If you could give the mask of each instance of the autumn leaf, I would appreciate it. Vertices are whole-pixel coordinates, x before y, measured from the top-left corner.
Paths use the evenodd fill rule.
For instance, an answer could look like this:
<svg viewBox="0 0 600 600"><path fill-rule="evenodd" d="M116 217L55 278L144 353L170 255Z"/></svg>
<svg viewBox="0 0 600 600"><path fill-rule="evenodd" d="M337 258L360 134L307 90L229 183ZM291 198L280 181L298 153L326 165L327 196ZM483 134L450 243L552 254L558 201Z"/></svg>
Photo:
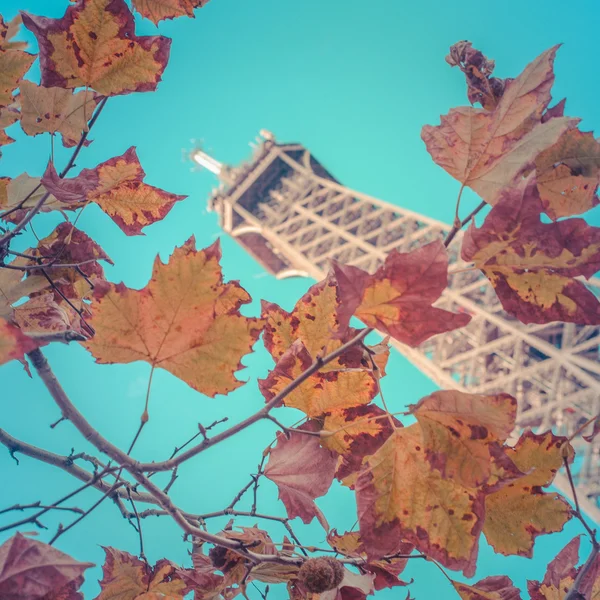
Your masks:
<svg viewBox="0 0 600 600"><path fill-rule="evenodd" d="M326 494L332 483L336 466L336 459L334 453L320 446L319 437L301 433L297 430L290 433L289 439L281 432L277 434L277 445L269 451L269 458L265 471L265 476L275 482L279 491L279 497L284 504L289 518L300 517L304 523L309 523L316 517L327 532L329 528L326 519L315 503L314 499ZM319 431L316 422L310 422L298 429L313 432Z"/></svg>
<svg viewBox="0 0 600 600"><path fill-rule="evenodd" d="M330 411L324 419L321 444L340 456L335 475L341 482L353 488L356 473L361 469L364 458L375 453L392 433L394 429L392 423L397 427L403 426L396 418L389 415L376 405L371 404Z"/></svg>
<svg viewBox="0 0 600 600"><path fill-rule="evenodd" d="M578 571L576 567L579 560L580 536L577 536L566 545L559 553L548 565L545 576L542 582L536 581L528 581L527 584L528 591L532 600L562 600L566 595L573 585Z"/></svg>
<svg viewBox="0 0 600 600"><path fill-rule="evenodd" d="M96 600L156 600L163 598L173 600L183 600L188 590L186 583L179 577L176 566L164 559L158 561L154 567L149 566L131 554L108 547L103 547L106 557L103 567L103 578L100 582L101 593Z"/></svg>
<svg viewBox="0 0 600 600"><path fill-rule="evenodd" d="M555 143L566 130L576 125L579 120L562 117L551 118L542 123L542 117L551 99L550 90L554 80L553 65L558 45L543 53L525 68L517 78L506 85L501 98L493 111L468 107L457 107L441 118L441 124L437 126L423 126L421 137L434 161L462 184L471 188L490 204L495 204L502 189L513 184L519 175L526 171L540 152Z"/></svg>
<svg viewBox="0 0 600 600"><path fill-rule="evenodd" d="M446 567L464 571L467 576L472 576L475 568L479 536L483 523L483 494L452 479L444 479L438 471L432 468L427 458L423 435L419 424L397 429L375 453L367 458L356 483L356 494L361 535L365 551L370 559L377 559L395 552L400 540L410 542L420 551L437 560Z"/></svg>
<svg viewBox="0 0 600 600"><path fill-rule="evenodd" d="M27 42L15 41L13 39L19 32L22 20L20 15L15 16L12 20L6 23L0 14L0 49L5 50L23 50L27 48Z"/></svg>
<svg viewBox="0 0 600 600"><path fill-rule="evenodd" d="M600 324L600 304L592 292L581 282L573 278L578 276L591 277L600 269L600 228L590 226L582 219L574 218L552 223L543 223L540 217L542 207L534 178L530 177L514 188L505 191L487 216L482 226L478 228L473 224L465 233L462 249L462 259L472 261L490 280L505 310L524 323L544 323L559 321L590 325Z"/></svg>
<svg viewBox="0 0 600 600"><path fill-rule="evenodd" d="M15 224L21 221L32 208L36 206L43 196L49 191L41 183L41 179L36 177L32 177L25 173L11 180L6 178L3 184L0 180L0 209L5 210L17 209L3 219ZM40 212L62 211L66 210L71 211L80 207L81 203L74 203L68 204L59 200L51 194L46 200L40 210Z"/></svg>
<svg viewBox="0 0 600 600"><path fill-rule="evenodd" d="M141 290L130 289L121 284L97 284L90 323L97 331L95 337L84 344L100 364L125 364L141 360L167 370L195 389L213 398L216 394L226 394L244 384L233 376L241 367L240 359L250 351L262 328L262 320L242 316L239 312L240 306L250 302L250 295L236 282L224 283L219 262L221 254L218 242L201 251L195 250L195 240L192 236L182 247L176 248L167 264L156 258L150 283Z"/></svg>
<svg viewBox="0 0 600 600"><path fill-rule="evenodd" d="M21 126L27 135L34 136L44 133L61 133L63 142L66 147L76 146L82 136L82 132L88 131L88 123L100 98L92 92L86 91L75 93L71 90L58 87L44 87L25 80L20 86L21 120Z"/></svg>
<svg viewBox="0 0 600 600"><path fill-rule="evenodd" d="M347 557L363 558L365 562L360 567L374 575L373 585L376 592L382 589L408 585L408 583L399 579L399 575L404 571L409 559L404 557L410 555L414 548L411 543L401 543L395 553L403 556L387 557L381 560L367 561L359 531L346 532L340 536L334 528L327 536L327 541L333 549Z"/></svg>
<svg viewBox="0 0 600 600"><path fill-rule="evenodd" d="M0 108L9 106L13 101L13 94L25 74L29 70L35 59L35 55L30 54L21 50L13 49L0 49Z"/></svg>
<svg viewBox="0 0 600 600"><path fill-rule="evenodd" d="M451 67L458 66L465 75L468 87L468 98L471 104L479 102L485 110L494 110L503 94L507 85L512 79L503 80L492 76L495 66L495 61L487 59L482 52L472 47L472 43L464 39L450 47L450 51L445 60Z"/></svg>
<svg viewBox="0 0 600 600"><path fill-rule="evenodd" d="M462 600L521 600L520 590L515 587L510 578L503 576L492 576L484 579L471 586L460 582L452 581L453 585Z"/></svg>
<svg viewBox="0 0 600 600"><path fill-rule="evenodd" d="M544 492L542 488L549 486L554 479L556 473L563 463L561 446L566 443L566 438L554 436L551 432L539 435L529 432L523 434L514 448L507 450L508 456L520 471L525 475L487 496L485 500L485 520L483 532L489 544L500 554L531 557L535 538L539 535L561 531L566 522L571 518L571 511L568 503L557 493ZM574 452L570 448L571 458Z"/></svg>
<svg viewBox="0 0 600 600"><path fill-rule="evenodd" d="M596 194L600 180L600 144L590 132L584 133L576 129L570 129L564 133L554 145L540 153L535 159L537 186L545 212L554 220L565 217L583 213L597 205L599 201Z"/></svg>
<svg viewBox="0 0 600 600"><path fill-rule="evenodd" d="M30 600L35 598L58 597L58 593L75 581L82 583L82 575L84 571L95 565L77 561L66 554L46 544L18 533L0 546L0 597L12 600Z"/></svg>
<svg viewBox="0 0 600 600"><path fill-rule="evenodd" d="M135 148L131 147L123 155L108 160L93 169L83 169L77 177L69 179L61 179L50 162L42 180L46 188L62 202L69 204L91 201L97 204L121 229L126 235L140 235L142 228L164 218L176 202L187 197L173 194L144 183L145 173L138 159Z"/></svg>
<svg viewBox="0 0 600 600"><path fill-rule="evenodd" d="M432 467L438 470L444 478L454 480L468 488L477 487L488 481L492 473L492 465L498 458L504 456L502 446L514 429L517 410L517 400L508 394L500 394L493 396L474 395L456 391L438 391L424 398L411 408L411 412L417 419L421 426L426 456Z"/></svg>
<svg viewBox="0 0 600 600"><path fill-rule="evenodd" d="M0 365L4 364L12 360L19 360L23 359L25 353L29 352L35 349L37 345L18 328L8 322L4 319L0 317Z"/></svg>
<svg viewBox="0 0 600 600"><path fill-rule="evenodd" d="M431 306L439 298L447 285L448 255L440 239L408 253L400 253L394 250L387 256L384 264L373 275L356 267L334 264L335 277L339 286L342 305L341 319L346 320L353 314L368 326L375 328L410 346L415 347L432 336L465 326L471 319L470 315L453 313Z"/></svg>
<svg viewBox="0 0 600 600"><path fill-rule="evenodd" d="M356 366L352 364L348 366L339 366L334 370L330 369L315 373L285 396L283 402L285 406L299 409L310 417L317 417L332 411L367 404L378 394L377 381L370 370L360 365ZM259 381L259 387L267 403L271 400L302 373L311 366L313 361L299 338L281 357L276 366L265 379Z"/></svg>
<svg viewBox="0 0 600 600"><path fill-rule="evenodd" d="M249 576L249 580L256 580L271 584L278 583L284 583L296 577L299 567L295 565L271 563L260 563L251 569Z"/></svg>
<svg viewBox="0 0 600 600"><path fill-rule="evenodd" d="M42 276L34 276L24 277L24 272L17 269L28 265L30 261L26 258L18 257L7 265L14 268L9 269L5 268L0 269L0 318L9 319L13 312L12 305L24 297L29 296L46 288L50 285L46 278Z"/></svg>
<svg viewBox="0 0 600 600"><path fill-rule="evenodd" d="M292 311L288 312L273 303L262 302L262 315L266 322L264 337L265 347L276 361L288 350L294 341L300 340L312 358L334 350L341 345L341 338L347 333L349 325L349 316L343 314L340 293L334 277L330 273L325 279L312 286L299 300ZM332 369L343 363L339 360L328 368Z"/></svg>
<svg viewBox="0 0 600 600"><path fill-rule="evenodd" d="M88 337L88 331L83 328L80 315L70 306L50 291L49 293L37 295L26 302L15 307L13 318L21 330L29 334L50 333L69 331L74 331Z"/></svg>
<svg viewBox="0 0 600 600"><path fill-rule="evenodd" d="M194 9L201 7L207 4L209 0L132 0L133 7L144 17L149 18L156 26L162 20L167 19L171 19L182 16L194 17Z"/></svg>
<svg viewBox="0 0 600 600"><path fill-rule="evenodd" d="M147 36L139 37L135 35L134 18L124 0L80 0L69 6L61 19L52 19L22 13L23 23L37 38L40 50L41 82L42 86L67 88L88 87L105 96L155 90L168 61L171 40L161 36Z"/></svg>
<svg viewBox="0 0 600 600"><path fill-rule="evenodd" d="M0 146L8 145L14 142L15 140L6 134L5 129L18 121L20 117L19 111L12 105L0 109Z"/></svg>

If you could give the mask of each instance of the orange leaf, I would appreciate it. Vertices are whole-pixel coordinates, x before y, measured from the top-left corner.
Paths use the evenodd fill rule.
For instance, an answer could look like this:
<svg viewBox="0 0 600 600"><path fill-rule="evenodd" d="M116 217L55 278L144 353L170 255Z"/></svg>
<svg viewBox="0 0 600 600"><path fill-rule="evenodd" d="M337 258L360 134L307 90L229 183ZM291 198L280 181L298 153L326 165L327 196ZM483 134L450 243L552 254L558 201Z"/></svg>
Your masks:
<svg viewBox="0 0 600 600"><path fill-rule="evenodd" d="M167 19L171 19L182 16L194 17L194 9L201 7L207 4L209 0L132 0L133 7L143 16L149 19L156 25L162 20Z"/></svg>
<svg viewBox="0 0 600 600"><path fill-rule="evenodd" d="M451 569L462 569L468 577L474 574L479 535L483 522L483 495L478 491L464 486L452 479L444 479L429 463L420 426L416 424L409 427L397 429L377 451L367 459L356 483L356 492L361 535L368 558L381 558L396 551L400 540L412 543L418 549Z"/></svg>
<svg viewBox="0 0 600 600"><path fill-rule="evenodd" d="M471 586L463 583L452 581L453 585L462 600L521 600L520 592L508 577L504 576L494 576L486 578Z"/></svg>
<svg viewBox="0 0 600 600"><path fill-rule="evenodd" d="M37 345L28 337L23 334L20 329L12 325L0 317L0 365L15 359L19 360L23 359L25 353L32 351Z"/></svg>
<svg viewBox="0 0 600 600"><path fill-rule="evenodd" d="M71 90L57 87L43 87L28 81L23 81L20 87L21 116L21 126L27 135L34 136L44 133L62 133L63 143L66 147L75 146L80 140L83 132L88 131L88 123L99 100L98 96L89 90L75 93Z"/></svg>
<svg viewBox="0 0 600 600"><path fill-rule="evenodd" d="M410 410L421 425L428 461L447 479L452 479L467 487L477 487L488 481L492 472L492 464L505 455L501 447L515 427L517 404L516 399L507 394L488 396L469 394L456 391L438 391L424 398Z"/></svg>
<svg viewBox="0 0 600 600"><path fill-rule="evenodd" d="M372 275L356 267L334 264L334 270L340 291L343 312L342 319L348 321L352 313L365 324L388 334L401 342L414 347L434 335L465 326L471 317L465 314L457 314L431 306L440 296L447 285L448 255L441 241L436 241L408 253L400 253L394 250L387 257L384 264Z"/></svg>
<svg viewBox="0 0 600 600"><path fill-rule="evenodd" d="M13 314L12 305L16 303L25 296L29 296L50 286L49 282L43 276L34 276L24 277L24 272L17 269L0 269L0 318L8 318ZM28 259L22 257L18 257L8 265L12 267L22 267L28 264Z"/></svg>
<svg viewBox="0 0 600 600"><path fill-rule="evenodd" d="M7 106L9 107L0 108L0 146L7 145L14 142L15 140L6 134L5 129L19 120L20 115L18 110L12 106ZM0 205L2 205L2 201L0 198Z"/></svg>
<svg viewBox="0 0 600 600"><path fill-rule="evenodd" d="M100 582L101 593L96 600L158 600L162 598L173 600L183 600L189 588L179 576L176 567L165 559L159 560L154 567L150 567L136 557L125 552L109 547L103 547L106 557L103 567L103 578Z"/></svg>
<svg viewBox="0 0 600 600"><path fill-rule="evenodd" d="M590 277L600 269L600 228L590 226L582 219L573 218L553 223L543 223L540 218L542 207L534 178L530 177L514 188L506 190L487 216L481 228L476 228L474 224L465 233L462 249L462 258L466 261L473 261L476 267L482 270L494 286L504 309L524 323L542 323L561 321L592 325L600 324L600 304L594 294L581 282L574 279L579 276Z"/></svg>
<svg viewBox="0 0 600 600"><path fill-rule="evenodd" d="M138 91L153 91L160 80L168 60L170 40L161 36L149 36L139 37L135 35L134 19L124 0L78 0L74 5L70 5L62 19L53 19L23 14L23 24L36 35L40 49L41 80L42 86L67 88L90 87L106 97Z"/></svg>
<svg viewBox="0 0 600 600"><path fill-rule="evenodd" d="M143 182L145 175L136 153L135 148L131 147L121 156L110 159L92 169L85 169L74 179L61 179L50 162L41 183L63 203L77 205L85 200L94 202L100 206L127 235L140 235L142 228L164 218L177 201L183 200L186 196L176 195L154 187Z"/></svg>
<svg viewBox="0 0 600 600"><path fill-rule="evenodd" d="M597 205L599 201L596 195L600 173L600 143L596 141L592 133L583 133L577 129L570 129L564 133L554 145L539 154L535 160L537 185L545 211L554 221L558 218L582 213Z"/></svg>
<svg viewBox="0 0 600 600"><path fill-rule="evenodd" d="M5 23L1 15L0 16L0 49L7 50L24 50L27 46L27 42L17 41L13 41L13 38L18 34L22 20L20 15L15 16L10 22Z"/></svg>
<svg viewBox="0 0 600 600"><path fill-rule="evenodd" d="M551 118L542 123L542 116L551 99L550 90L554 80L553 65L558 45L539 55L515 80L508 83L494 111L464 107L452 109L447 115L441 117L441 126L423 126L422 137L434 161L456 179L476 192L489 204L495 204L501 189L512 184L531 164L538 153L556 142L563 132L576 124L579 120L562 117Z"/></svg>
<svg viewBox="0 0 600 600"><path fill-rule="evenodd" d="M18 86L21 80L33 63L36 56L20 50L14 49L0 49L0 108L10 105L13 101L13 93Z"/></svg>
<svg viewBox="0 0 600 600"><path fill-rule="evenodd" d="M330 366L331 362L327 371L315 373L286 396L283 401L285 406L299 409L310 417L317 417L334 410L367 404L378 394L377 381L370 370L352 364L348 367L340 366L336 368ZM274 370L270 372L267 378L259 381L259 387L267 402L280 392L303 372L310 367L313 362L302 342L298 339L281 357Z"/></svg>
<svg viewBox="0 0 600 600"><path fill-rule="evenodd" d="M224 283L219 262L221 254L218 242L202 251L196 251L193 236L181 248L176 248L168 263L164 263L157 257L150 282L141 290L128 289L122 284L97 284L90 323L97 331L96 336L85 344L100 364L127 363L142 360L167 370L195 389L211 397L229 392L244 384L233 376L241 368L240 359L250 351L262 328L262 323L259 319L243 317L239 312L240 306L250 302L250 295L236 282Z"/></svg>
<svg viewBox="0 0 600 600"><path fill-rule="evenodd" d="M383 444L393 431L392 421L397 428L403 425L376 405L370 404L343 409L334 410L325 416L323 427L322 445L340 455L340 459L336 473L336 477L344 484L354 488L354 477L350 477L361 469L364 458L372 454Z"/></svg>
<svg viewBox="0 0 600 600"><path fill-rule="evenodd" d="M535 537L541 534L561 531L564 525L571 517L570 505L558 494L543 492L542 488L550 485L563 462L561 447L566 442L566 438L557 437L550 432L540 435L528 432L523 434L514 449L508 450L507 454L524 476L486 497L485 502L486 515L483 531L489 544L499 553L506 555L518 555L531 557Z"/></svg>

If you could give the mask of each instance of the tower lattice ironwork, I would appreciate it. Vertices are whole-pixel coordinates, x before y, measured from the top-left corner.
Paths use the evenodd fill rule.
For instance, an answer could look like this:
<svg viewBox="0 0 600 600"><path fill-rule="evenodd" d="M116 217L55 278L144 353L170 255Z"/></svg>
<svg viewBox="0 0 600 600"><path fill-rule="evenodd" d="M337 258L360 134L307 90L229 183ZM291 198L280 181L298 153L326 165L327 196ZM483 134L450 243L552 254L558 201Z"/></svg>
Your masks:
<svg viewBox="0 0 600 600"><path fill-rule="evenodd" d="M209 207L218 213L221 227L275 277L306 276L319 280L327 273L331 258L373 272L393 248L405 252L446 235L451 228L446 224L342 186L301 144L281 144L268 132L262 131L250 160L236 167L227 167L197 148L191 154L192 160L219 176L221 182L209 198ZM451 263L448 289L436 305L454 312L467 312L473 316L468 327L434 337L415 349L395 342L396 349L442 388L486 394L502 391L513 394L518 399L518 427L544 431L551 427L557 434L569 436L600 411L600 327L553 322L545 325L524 325L504 312L489 281L478 271L464 270L458 254L460 234L450 246ZM590 517L600 523L600 439L591 445L577 437L574 441L579 457L573 468L579 502ZM558 473L555 486L570 497L570 488L565 474ZM592 280L591 287L600 294L600 280Z"/></svg>

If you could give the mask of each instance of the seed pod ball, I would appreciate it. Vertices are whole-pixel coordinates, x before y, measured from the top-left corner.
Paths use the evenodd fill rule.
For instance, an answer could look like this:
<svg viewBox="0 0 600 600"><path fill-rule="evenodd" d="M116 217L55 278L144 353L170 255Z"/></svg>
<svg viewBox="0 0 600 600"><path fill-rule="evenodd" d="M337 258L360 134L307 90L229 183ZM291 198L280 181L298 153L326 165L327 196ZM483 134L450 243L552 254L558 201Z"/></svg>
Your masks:
<svg viewBox="0 0 600 600"><path fill-rule="evenodd" d="M344 569L341 563L332 557L320 557L306 560L302 565L298 574L298 580L309 592L316 593L321 593L338 587L342 580L344 575Z"/></svg>

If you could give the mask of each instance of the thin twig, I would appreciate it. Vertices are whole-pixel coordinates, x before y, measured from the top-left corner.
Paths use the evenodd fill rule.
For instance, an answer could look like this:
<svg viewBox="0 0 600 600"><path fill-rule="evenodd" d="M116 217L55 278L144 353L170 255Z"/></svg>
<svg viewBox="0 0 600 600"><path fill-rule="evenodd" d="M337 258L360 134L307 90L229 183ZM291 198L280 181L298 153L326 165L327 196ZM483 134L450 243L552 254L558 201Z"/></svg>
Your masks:
<svg viewBox="0 0 600 600"><path fill-rule="evenodd" d="M486 207L487 203L483 200L468 216L459 223L454 223L451 229L446 237L444 241L444 246L448 247L452 241L459 231L473 219L482 209Z"/></svg>
<svg viewBox="0 0 600 600"><path fill-rule="evenodd" d="M0 510L0 515L13 511L22 511L36 508L39 509L50 510L54 510L79 513L80 514L84 512L83 509L76 507L65 507L54 505L44 505L39 501L33 503L24 505L16 504L12 506L5 509Z"/></svg>
<svg viewBox="0 0 600 600"><path fill-rule="evenodd" d="M140 548L140 552L139 557L147 564L149 564L145 555L142 529L141 523L136 506L131 496L131 491L129 487L127 487L128 498L133 509L137 524L137 529L139 536Z"/></svg>

